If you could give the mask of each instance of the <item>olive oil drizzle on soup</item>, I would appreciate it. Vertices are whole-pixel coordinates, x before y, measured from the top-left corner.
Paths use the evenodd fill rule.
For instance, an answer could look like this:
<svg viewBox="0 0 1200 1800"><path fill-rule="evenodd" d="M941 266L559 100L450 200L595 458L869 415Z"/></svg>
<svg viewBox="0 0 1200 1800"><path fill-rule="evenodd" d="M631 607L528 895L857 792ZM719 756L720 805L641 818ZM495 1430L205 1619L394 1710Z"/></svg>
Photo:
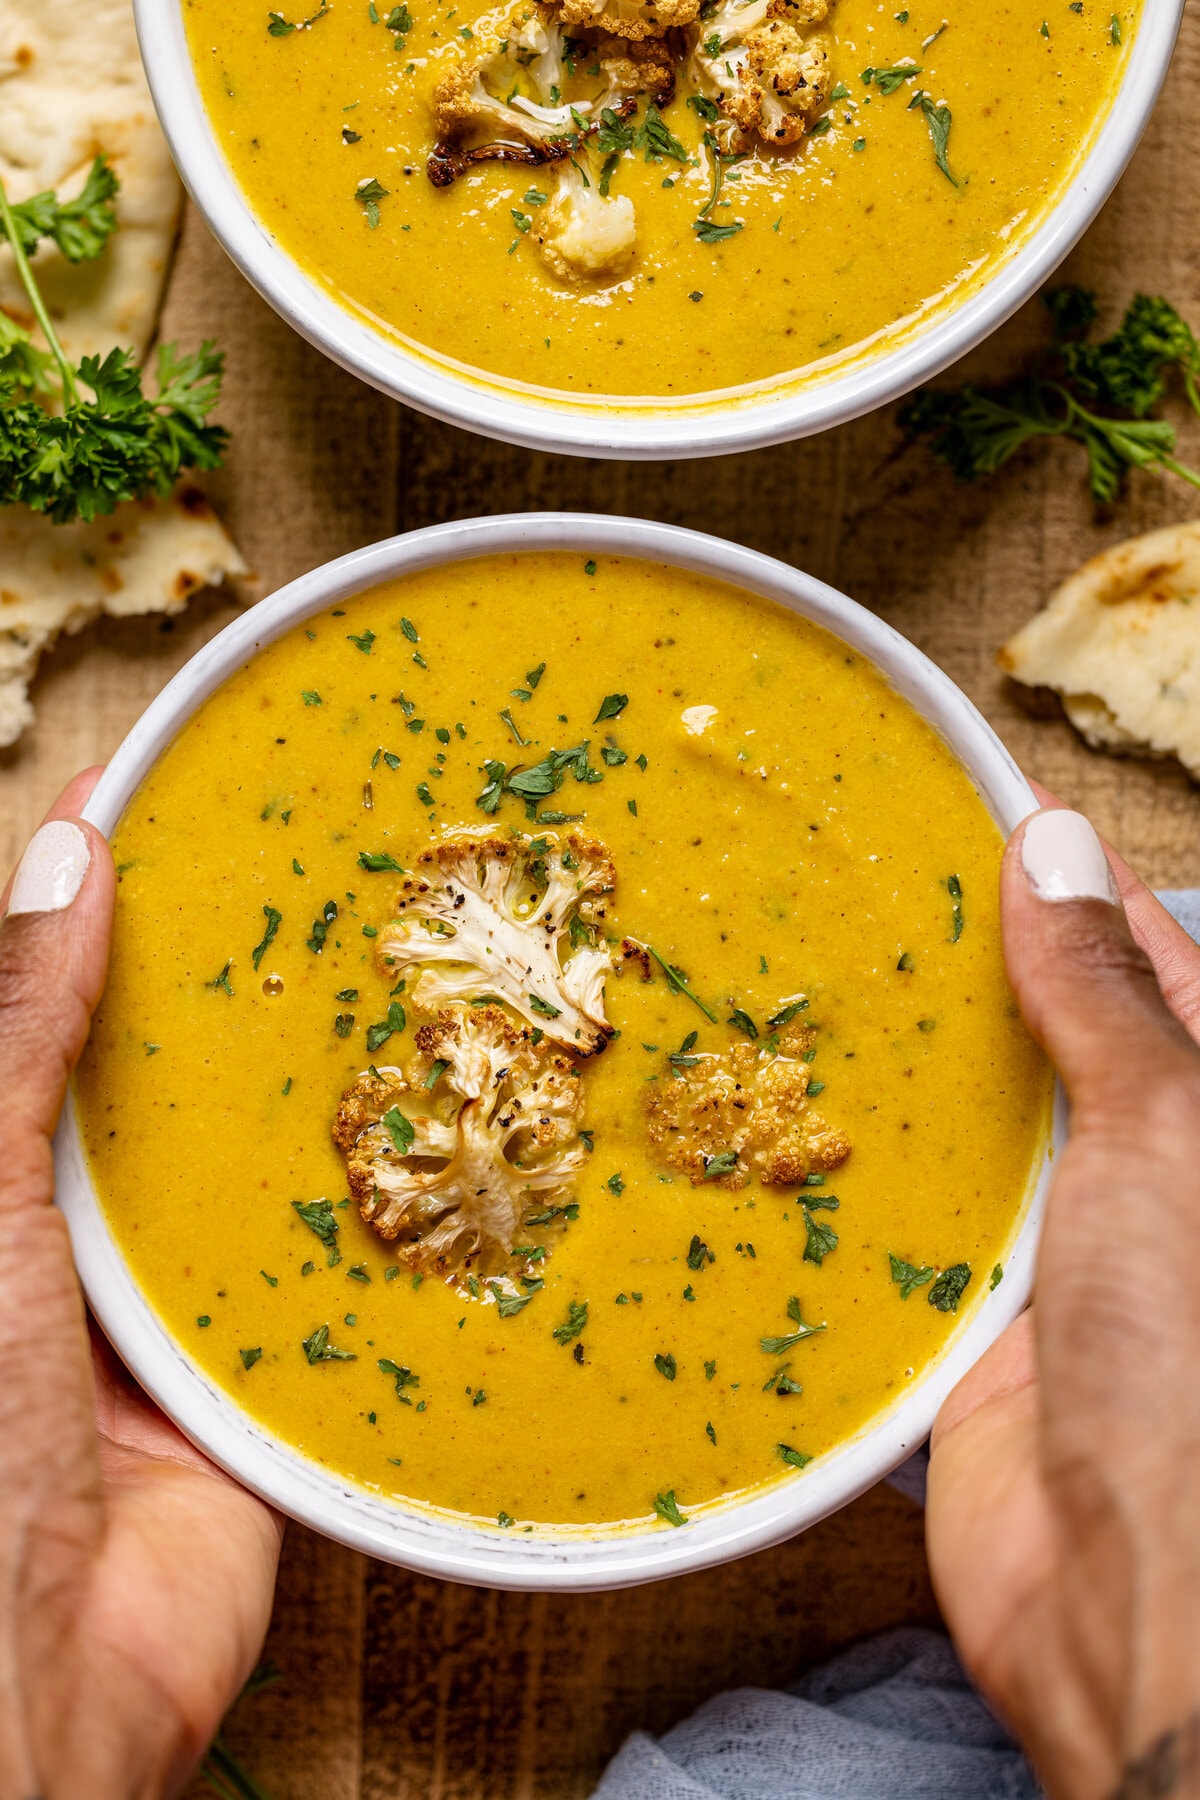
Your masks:
<svg viewBox="0 0 1200 1800"><path fill-rule="evenodd" d="M735 128L699 87L731 82L739 52L714 46L712 29L737 2L700 14L676 43L675 97L662 105L662 131L645 132L655 80L617 104L607 133L577 109L572 158L532 166L488 160L465 168L448 187L434 187L425 170L448 118L446 83L505 45L506 65L489 76L497 104L538 101L534 53L514 51L512 7L411 0L402 8L339 0L312 15L267 13L232 0L183 0L192 54L217 139L253 209L289 254L363 319L436 358L514 388L594 402L604 395L657 404L829 372L884 341L910 333L1012 256L1040 222L1091 146L1120 80L1140 18L1139 0L1111 8L1076 0L961 0L879 6L875 0L835 0L818 27L829 52L801 142L781 147ZM591 93L599 110L610 80L600 69L631 51L593 32L541 97ZM781 32L826 0L782 0ZM571 246L560 206L587 213ZM504 117L473 135L512 140ZM707 74L687 73L708 45ZM625 232L633 244L613 259L613 241Z"/></svg>
<svg viewBox="0 0 1200 1800"><path fill-rule="evenodd" d="M481 560L410 577L348 601L264 650L202 707L144 781L113 837L120 887L111 975L76 1082L81 1131L112 1232L151 1304L197 1364L270 1432L367 1490L512 1529L664 1521L802 1473L902 1395L999 1277L1046 1133L1051 1077L1021 1025L1003 975L996 908L1001 840L971 785L938 738L856 653L784 609L683 572L602 556L534 554ZM608 1049L579 1063L585 1097L574 1212L520 1245L546 1244L512 1287L527 1303L506 1310L486 1281L423 1279L359 1216L332 1133L341 1096L374 1066L406 1068L416 1054L415 969L387 969L378 951L420 852L465 829L601 841L616 873L599 937L618 961L626 933L662 958L607 976ZM693 1179L650 1124L671 1114L677 1084L739 1052L805 1057L810 1103L850 1151L808 1185ZM523 801L518 777L555 751L576 751L555 790Z"/></svg>

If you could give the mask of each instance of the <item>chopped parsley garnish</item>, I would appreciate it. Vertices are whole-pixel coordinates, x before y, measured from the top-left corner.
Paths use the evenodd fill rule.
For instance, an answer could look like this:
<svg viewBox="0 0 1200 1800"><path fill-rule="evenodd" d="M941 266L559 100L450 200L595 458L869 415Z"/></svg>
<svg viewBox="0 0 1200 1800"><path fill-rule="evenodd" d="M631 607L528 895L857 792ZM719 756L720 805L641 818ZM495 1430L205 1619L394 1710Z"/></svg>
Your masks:
<svg viewBox="0 0 1200 1800"><path fill-rule="evenodd" d="M336 999L343 1002L356 1002L359 996L359 991L354 988L345 988L337 992L335 996Z"/></svg>
<svg viewBox="0 0 1200 1800"><path fill-rule="evenodd" d="M356 1360L355 1354L338 1348L329 1341L329 1324L323 1324L314 1329L310 1337L303 1341L302 1348L309 1364L314 1365L320 1362L338 1360Z"/></svg>
<svg viewBox="0 0 1200 1800"><path fill-rule="evenodd" d="M368 628L362 635L347 634L347 640L354 644L362 653L369 655L376 638L376 634Z"/></svg>
<svg viewBox="0 0 1200 1800"><path fill-rule="evenodd" d="M578 1218L579 1206L577 1202L570 1202L564 1205L552 1207L539 1214L527 1216L524 1222L526 1226L540 1226L549 1224L562 1217L568 1224ZM582 1132L579 1137L591 1136Z"/></svg>
<svg viewBox="0 0 1200 1800"><path fill-rule="evenodd" d="M739 233L744 227L744 221L737 221L726 224L719 224L708 218L699 218L692 223L698 242L705 244L712 244L726 241Z"/></svg>
<svg viewBox="0 0 1200 1800"><path fill-rule="evenodd" d="M646 163L660 163L667 157L685 164L690 160L686 147L668 129L658 108L651 103L647 105L645 116L633 135L635 145L644 150Z"/></svg>
<svg viewBox="0 0 1200 1800"><path fill-rule="evenodd" d="M261 1347L239 1350L239 1355L244 1369L248 1371L261 1357L263 1353Z"/></svg>
<svg viewBox="0 0 1200 1800"><path fill-rule="evenodd" d="M883 95L888 96L897 91L905 80L915 77L923 72L922 68L914 63L904 63L885 68L869 69L863 72L863 81L867 86L873 81L880 89Z"/></svg>
<svg viewBox="0 0 1200 1800"><path fill-rule="evenodd" d="M333 1028L336 1035L343 1039L348 1038L352 1032L356 1016L352 1013L340 1013L335 1016Z"/></svg>
<svg viewBox="0 0 1200 1800"><path fill-rule="evenodd" d="M523 736L519 727L514 720L510 709L504 709L499 716L512 733L517 744L522 747L527 747L531 740Z"/></svg>
<svg viewBox="0 0 1200 1800"><path fill-rule="evenodd" d="M727 1022L752 1039L758 1039L759 1031L753 1020L746 1011L740 1008L735 1008Z"/></svg>
<svg viewBox="0 0 1200 1800"><path fill-rule="evenodd" d="M686 1258L688 1268L693 1271L701 1271L706 1265L716 1262L715 1254L698 1234L694 1234L690 1242Z"/></svg>
<svg viewBox="0 0 1200 1800"><path fill-rule="evenodd" d="M900 1298L906 1300L916 1288L923 1286L932 1280L934 1272L931 1266L916 1266L889 1253L889 1259L892 1281L900 1286Z"/></svg>
<svg viewBox="0 0 1200 1800"><path fill-rule="evenodd" d="M959 1301L971 1279L971 1270L968 1264L960 1263L944 1270L937 1278L930 1290L928 1297L929 1304L942 1312L956 1313Z"/></svg>
<svg viewBox="0 0 1200 1800"><path fill-rule="evenodd" d="M951 900L952 918L951 942L956 942L960 939L964 926L964 920L962 902L962 889L960 879L955 873L946 879L946 888Z"/></svg>
<svg viewBox="0 0 1200 1800"><path fill-rule="evenodd" d="M321 954L327 939L329 925L338 917L338 905L331 900L325 903L321 917L313 922L311 934L306 941L307 947L315 954Z"/></svg>
<svg viewBox="0 0 1200 1800"><path fill-rule="evenodd" d="M951 112L945 104L936 105L928 94L922 90L916 93L909 105L909 110L919 109L926 120L937 166L954 187L961 185L950 169L948 159L948 142L952 121Z"/></svg>
<svg viewBox="0 0 1200 1800"><path fill-rule="evenodd" d="M785 1335L760 1338L760 1347L766 1353L773 1356L784 1354L806 1339L824 1330L824 1325L807 1325L803 1322L799 1298L793 1294L787 1302L787 1314L797 1329Z"/></svg>
<svg viewBox="0 0 1200 1800"><path fill-rule="evenodd" d="M305 706L318 706L323 704L322 698L317 690L302 690L301 696Z"/></svg>
<svg viewBox="0 0 1200 1800"><path fill-rule="evenodd" d="M715 1447L717 1443L716 1433L711 1421L706 1423L705 1432L710 1441Z"/></svg>
<svg viewBox="0 0 1200 1800"><path fill-rule="evenodd" d="M998 1264L993 1267L989 1283L989 1290L993 1292L1003 1279L1004 1272L1002 1265Z"/></svg>
<svg viewBox="0 0 1200 1800"><path fill-rule="evenodd" d="M568 1313L566 1321L553 1330L552 1335L555 1341L564 1345L579 1337L587 1324L588 1314L588 1302L571 1301L568 1305Z"/></svg>
<svg viewBox="0 0 1200 1800"><path fill-rule="evenodd" d="M802 1469L813 1460L811 1456L803 1453L793 1447L781 1443L777 1445L777 1449L783 1461L787 1464L798 1469Z"/></svg>
<svg viewBox="0 0 1200 1800"><path fill-rule="evenodd" d="M531 1010L541 1016L553 1019L560 1016L561 1010L548 1003L539 996L531 993L528 997Z"/></svg>
<svg viewBox="0 0 1200 1800"><path fill-rule="evenodd" d="M711 1381L715 1377L717 1365L715 1360L705 1360L704 1365L705 1379Z"/></svg>
<svg viewBox="0 0 1200 1800"><path fill-rule="evenodd" d="M694 1030L686 1035L677 1051L669 1053L668 1058L669 1063L675 1067L693 1067L699 1065L703 1060L703 1056L691 1054L698 1039L698 1031Z"/></svg>
<svg viewBox="0 0 1200 1800"><path fill-rule="evenodd" d="M814 1219L808 1206L803 1206L802 1210L806 1229L806 1244L803 1256L804 1260L820 1266L824 1260L837 1246L839 1239L832 1226L821 1221Z"/></svg>
<svg viewBox="0 0 1200 1800"><path fill-rule="evenodd" d="M268 13L268 34L277 38L288 36L296 31L309 29L330 11L330 0L321 0L320 6L304 20L293 23L288 21L281 12L273 11Z"/></svg>
<svg viewBox="0 0 1200 1800"><path fill-rule="evenodd" d="M658 1373L671 1382L675 1381L677 1373L677 1366L675 1356L670 1353L657 1353L654 1357L654 1366Z"/></svg>
<svg viewBox="0 0 1200 1800"><path fill-rule="evenodd" d="M502 1510L497 1514L497 1522L499 1527L504 1528L509 1528L513 1526L515 1522L513 1516Z"/></svg>
<svg viewBox="0 0 1200 1800"><path fill-rule="evenodd" d="M654 1512L662 1521L675 1527L682 1527L688 1522L686 1517L680 1510L674 1490L669 1490L665 1493L657 1493L654 1499Z"/></svg>
<svg viewBox="0 0 1200 1800"><path fill-rule="evenodd" d="M380 1048L393 1034L405 1030L406 1016L403 1005L398 1001L394 1001L389 1005L386 1019L368 1027L366 1037L367 1051L372 1054Z"/></svg>
<svg viewBox="0 0 1200 1800"><path fill-rule="evenodd" d="M293 1202L292 1207L300 1219L319 1239L328 1252L328 1266L333 1268L341 1259L337 1244L338 1222L334 1217L333 1203L326 1198L311 1202Z"/></svg>
<svg viewBox="0 0 1200 1800"><path fill-rule="evenodd" d="M705 1182L721 1179L736 1172L738 1165L738 1153L735 1149L720 1152L706 1158L702 1177Z"/></svg>
<svg viewBox="0 0 1200 1800"><path fill-rule="evenodd" d="M908 952L903 952L896 963L896 968L898 972L912 973L915 967L915 963L912 955Z"/></svg>
<svg viewBox="0 0 1200 1800"><path fill-rule="evenodd" d="M212 980L204 983L205 987L211 990L225 992L229 997L233 997L234 992L229 980L229 973L232 966L232 958L226 963L218 975Z"/></svg>
<svg viewBox="0 0 1200 1800"><path fill-rule="evenodd" d="M262 910L267 922L262 940L252 951L252 966L257 971L264 955L273 942L282 919L282 914L269 905L264 905Z"/></svg>
<svg viewBox="0 0 1200 1800"><path fill-rule="evenodd" d="M809 1003L807 998L801 997L786 1004L767 1020L769 1030L778 1030L789 1023L799 1014L808 1009Z"/></svg>
<svg viewBox="0 0 1200 1800"><path fill-rule="evenodd" d="M527 1306L534 1296L535 1289L523 1295L503 1291L497 1283L489 1283L490 1289L496 1299L499 1318L515 1316Z"/></svg>
<svg viewBox="0 0 1200 1800"><path fill-rule="evenodd" d="M616 1198L624 1192L625 1185L621 1173L617 1172L608 1179L605 1184L611 1194Z"/></svg>
<svg viewBox="0 0 1200 1800"><path fill-rule="evenodd" d="M403 867L389 852L359 852L358 863L361 868L370 872L404 872Z"/></svg>
<svg viewBox="0 0 1200 1800"><path fill-rule="evenodd" d="M420 1387L420 1378L406 1366L400 1365L389 1359L378 1359L377 1366L380 1371L394 1379L396 1397L404 1404L410 1406L414 1404L405 1391L408 1387Z"/></svg>
<svg viewBox="0 0 1200 1800"><path fill-rule="evenodd" d="M681 969L669 963L653 946L646 944L645 948L662 969L673 992L681 993L691 1000L714 1024L719 1023L718 1017L708 1005L698 997L689 985L689 979Z"/></svg>
<svg viewBox="0 0 1200 1800"><path fill-rule="evenodd" d="M372 230L376 230L380 222L379 202L389 196L389 192L374 178L368 178L358 184L353 198L363 207L367 225Z"/></svg>
<svg viewBox="0 0 1200 1800"><path fill-rule="evenodd" d="M614 693L605 697L602 701L594 722L598 724L618 717L628 705L629 698L627 694Z"/></svg>

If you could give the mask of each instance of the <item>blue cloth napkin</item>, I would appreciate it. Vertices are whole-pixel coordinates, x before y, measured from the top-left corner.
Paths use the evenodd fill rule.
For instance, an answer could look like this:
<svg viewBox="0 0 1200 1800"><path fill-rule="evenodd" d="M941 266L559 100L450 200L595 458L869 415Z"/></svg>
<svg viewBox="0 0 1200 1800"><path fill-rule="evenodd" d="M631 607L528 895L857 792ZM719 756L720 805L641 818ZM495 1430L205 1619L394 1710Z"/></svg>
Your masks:
<svg viewBox="0 0 1200 1800"><path fill-rule="evenodd" d="M592 1800L1041 1800L1041 1789L1025 1757L966 1678L947 1636L925 1629L904 1627L859 1644L782 1691L744 1688L717 1696L658 1741L639 1731L628 1739L607 1770Z"/></svg>
<svg viewBox="0 0 1200 1800"><path fill-rule="evenodd" d="M715 1697L658 1741L640 1731L628 1739L606 1771L592 1800L1041 1800L1042 1789L1025 1757L965 1675L948 1638L934 1631L905 1627L853 1647L783 1690L739 1689ZM1189 934L1200 943L1200 889L1160 891L1159 898ZM893 1486L923 1505L928 1454L923 1448L890 1477Z"/></svg>

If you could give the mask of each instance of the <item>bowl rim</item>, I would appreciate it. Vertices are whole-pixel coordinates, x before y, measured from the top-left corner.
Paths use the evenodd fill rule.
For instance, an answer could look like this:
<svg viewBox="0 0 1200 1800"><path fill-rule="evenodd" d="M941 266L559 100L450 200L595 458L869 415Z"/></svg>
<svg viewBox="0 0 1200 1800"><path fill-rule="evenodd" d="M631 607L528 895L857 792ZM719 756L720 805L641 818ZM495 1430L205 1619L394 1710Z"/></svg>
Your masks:
<svg viewBox="0 0 1200 1800"><path fill-rule="evenodd" d="M910 1391L847 1443L795 1477L695 1517L683 1529L523 1535L426 1514L370 1494L315 1463L252 1421L171 1339L119 1253L92 1187L70 1095L55 1140L57 1199L69 1227L77 1268L92 1311L122 1360L155 1401L214 1462L280 1511L356 1550L444 1579L516 1590L585 1591L620 1587L695 1571L778 1543L826 1516L880 1480L925 1441L945 1395L1022 1310L1029 1297L1053 1150L1063 1142L1066 1110L1059 1090L1051 1135L999 1287L987 1294ZM813 578L761 553L683 528L608 515L525 513L476 518L429 527L357 550L300 577L234 620L181 669L136 722L106 768L82 815L109 835L144 775L205 699L258 652L305 619L380 582L413 572L483 556L551 549L637 558L700 573L780 603L823 626L866 657L936 730L966 770L1005 835L1038 804L1010 754L965 694L916 647L867 609Z"/></svg>
<svg viewBox="0 0 1200 1800"><path fill-rule="evenodd" d="M879 357L866 356L843 375L770 398L652 405L639 411L633 404L562 402L516 396L485 376L458 372L385 337L309 278L256 217L226 162L201 98L183 24L183 0L133 0L138 36L152 95L179 172L211 230L247 279L296 331L335 362L371 385L438 420L528 449L630 460L700 457L762 448L831 428L891 402L935 375L972 349L1022 305L1070 251L1110 194L1140 139L1167 73L1185 0L1144 0L1125 73L1093 144L1064 192L1023 246L959 305L912 332L903 344Z"/></svg>

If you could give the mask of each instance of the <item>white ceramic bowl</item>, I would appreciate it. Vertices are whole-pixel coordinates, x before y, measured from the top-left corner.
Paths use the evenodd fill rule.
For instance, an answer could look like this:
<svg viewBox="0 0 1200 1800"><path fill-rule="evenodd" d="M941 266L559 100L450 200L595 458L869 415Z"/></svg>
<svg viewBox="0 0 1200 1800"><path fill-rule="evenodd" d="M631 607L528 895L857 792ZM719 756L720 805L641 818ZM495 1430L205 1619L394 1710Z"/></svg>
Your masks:
<svg viewBox="0 0 1200 1800"><path fill-rule="evenodd" d="M750 1553L794 1535L872 1486L925 1440L945 1394L1024 1307L1029 1295L1050 1159L1042 1167L1001 1285L972 1313L944 1353L899 1402L846 1445L752 1499L698 1516L684 1527L580 1536L519 1535L444 1521L360 1491L265 1432L191 1362L152 1312L112 1240L91 1183L69 1102L55 1145L58 1199L70 1227L76 1260L92 1310L133 1375L196 1444L240 1481L284 1512L356 1549L436 1576L512 1589L600 1590L677 1575ZM513 514L439 525L356 551L291 583L235 621L194 657L155 700L116 752L86 808L86 817L110 833L141 780L199 705L264 645L339 601L395 576L487 554L542 549L635 556L695 571L778 601L831 630L872 662L947 742L968 772L1000 829L1007 833L1038 804L1009 754L964 694L916 648L869 612L830 588L769 557L689 530L617 517L570 514ZM1064 1131L1061 1098L1055 1124L1056 1143Z"/></svg>
<svg viewBox="0 0 1200 1800"><path fill-rule="evenodd" d="M200 95L185 35L182 0L134 0L139 39L156 106L182 177L213 232L245 276L298 332L344 367L383 391L440 420L532 449L628 459L697 457L751 449L810 435L882 406L931 378L980 342L1030 297L1067 254L1109 196L1142 134L1169 66L1184 0L1147 0L1120 90L1089 154L1058 203L1019 251L966 299L887 353L861 361L843 374L755 402L551 400L524 397L410 351L357 318L300 269L253 213L221 152Z"/></svg>

